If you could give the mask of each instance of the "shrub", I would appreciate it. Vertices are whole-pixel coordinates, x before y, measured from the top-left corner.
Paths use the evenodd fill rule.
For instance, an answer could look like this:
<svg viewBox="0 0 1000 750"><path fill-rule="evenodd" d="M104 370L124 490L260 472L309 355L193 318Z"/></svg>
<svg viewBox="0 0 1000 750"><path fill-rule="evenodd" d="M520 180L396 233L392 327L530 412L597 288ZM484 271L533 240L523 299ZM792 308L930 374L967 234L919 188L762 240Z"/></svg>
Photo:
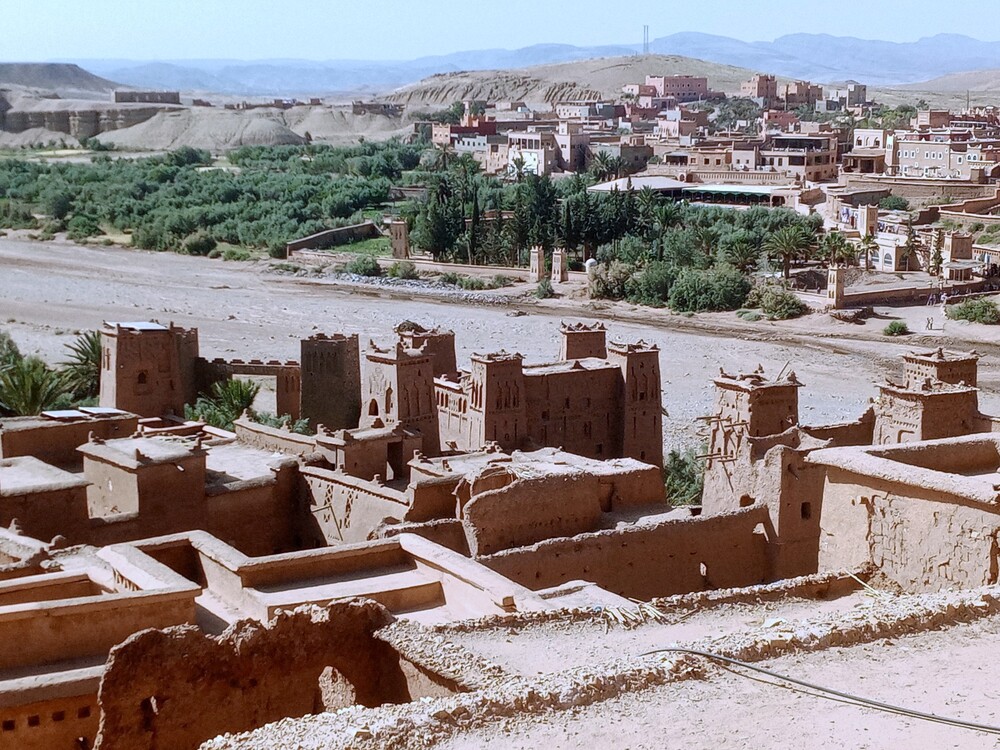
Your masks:
<svg viewBox="0 0 1000 750"><path fill-rule="evenodd" d="M102 231L96 218L85 214L75 214L68 222L66 226L67 234L67 238L71 240L78 241L93 236L102 234Z"/></svg>
<svg viewBox="0 0 1000 750"><path fill-rule="evenodd" d="M548 279L543 279L537 286L534 295L539 299L548 299L556 296L555 291L550 280Z"/></svg>
<svg viewBox="0 0 1000 750"><path fill-rule="evenodd" d="M250 416L253 421L259 424L273 428L286 430L294 433L306 435L314 434L310 428L308 419L302 419L294 420L287 414L279 416L269 412L260 412L250 409Z"/></svg>
<svg viewBox="0 0 1000 750"><path fill-rule="evenodd" d="M911 332L910 331L906 323L900 320L895 320L886 325L883 331L884 335L893 337L907 335Z"/></svg>
<svg viewBox="0 0 1000 750"><path fill-rule="evenodd" d="M182 251L188 255L207 256L217 247L217 241L211 236L203 231L197 231L186 238L182 244Z"/></svg>
<svg viewBox="0 0 1000 750"><path fill-rule="evenodd" d="M703 490L703 469L695 448L689 447L679 450L671 450L667 456L663 470L667 498L674 505L698 505L701 501Z"/></svg>
<svg viewBox="0 0 1000 750"><path fill-rule="evenodd" d="M594 298L611 299L621 299L627 296L629 285L633 275L633 268L629 265L617 260L613 260L607 263L602 263L597 266L594 276L590 284L590 296Z"/></svg>
<svg viewBox="0 0 1000 750"><path fill-rule="evenodd" d="M670 291L678 275L678 268L663 262L657 261L651 263L641 272L632 277L628 285L628 300L639 304L660 307L669 299Z"/></svg>
<svg viewBox="0 0 1000 750"><path fill-rule="evenodd" d="M440 279L442 283L453 285L458 285L460 278L459 274L452 272L446 272L441 274Z"/></svg>
<svg viewBox="0 0 1000 750"><path fill-rule="evenodd" d="M415 264L409 261L399 261L392 264L387 272L389 277L403 279L415 279L419 278Z"/></svg>
<svg viewBox="0 0 1000 750"><path fill-rule="evenodd" d="M879 208L886 210L895 210L904 211L909 209L909 204L907 200L901 196L889 195L879 200Z"/></svg>
<svg viewBox="0 0 1000 750"><path fill-rule="evenodd" d="M746 307L758 309L768 318L772 320L782 320L794 318L805 314L808 310L808 306L795 294L774 284L768 284L755 287L750 292L746 300Z"/></svg>
<svg viewBox="0 0 1000 750"><path fill-rule="evenodd" d="M223 250L221 258L225 261L247 261L253 259L253 254L248 250L244 248L234 247L228 247Z"/></svg>
<svg viewBox="0 0 1000 750"><path fill-rule="evenodd" d="M459 276L457 283L458 286L464 290L471 291L478 291L491 288L489 284L482 279L477 277L463 276Z"/></svg>
<svg viewBox="0 0 1000 750"><path fill-rule="evenodd" d="M967 300L946 309L946 313L948 318L992 325L1000 322L1000 309L993 300L986 298L976 298Z"/></svg>
<svg viewBox="0 0 1000 750"><path fill-rule="evenodd" d="M751 287L750 282L733 267L720 267L712 269L702 270L688 268L682 269L671 289L669 297L669 304L672 309L681 312L694 312L736 310L743 306Z"/></svg>
<svg viewBox="0 0 1000 750"><path fill-rule="evenodd" d="M382 275L382 270L377 261L373 256L365 255L358 255L350 260L345 266L346 273L369 277L378 277Z"/></svg>
<svg viewBox="0 0 1000 750"><path fill-rule="evenodd" d="M493 288L504 288L512 286L515 282L512 278L502 274L498 274L493 277L491 283Z"/></svg>

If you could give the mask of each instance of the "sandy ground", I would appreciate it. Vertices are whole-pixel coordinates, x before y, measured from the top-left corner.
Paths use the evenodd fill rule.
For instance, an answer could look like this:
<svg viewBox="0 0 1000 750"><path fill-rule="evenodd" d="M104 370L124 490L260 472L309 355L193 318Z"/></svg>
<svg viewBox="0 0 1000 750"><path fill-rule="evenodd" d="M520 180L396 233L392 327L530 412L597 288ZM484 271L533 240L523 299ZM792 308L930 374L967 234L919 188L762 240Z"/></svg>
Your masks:
<svg viewBox="0 0 1000 750"><path fill-rule="evenodd" d="M839 323L819 314L786 324L744 323L729 313L689 318L623 304L586 305L580 301L527 302L520 308L528 314L513 317L509 308L453 304L406 294L399 300L383 289L350 289L266 272L266 263L239 263L110 247L82 247L64 242L44 243L0 237L0 327L10 332L22 349L58 363L75 331L98 327L102 321L158 320L199 327L202 353L209 357L298 359L299 340L318 331L360 333L363 345L370 338L384 343L392 339L392 327L404 319L455 329L460 366L472 352L504 349L521 352L529 363L555 359L559 350L558 321L605 319L612 340L646 340L660 346L667 445L697 441L696 417L709 413L713 398L711 380L722 368L731 373L761 366L773 374L788 365L805 385L800 395L802 422L812 424L856 418L875 394L873 382L898 371L897 355L922 345L976 346L988 354L981 368L984 410L1000 414L998 347L973 337L968 341L944 337L926 336L902 342L881 337L882 320L859 326ZM976 326L981 335L994 335L990 327ZM921 307L911 313L918 317L926 313Z"/></svg>
<svg viewBox="0 0 1000 750"><path fill-rule="evenodd" d="M707 679L686 681L623 696L576 710L524 719L512 719L455 736L436 746L442 750L511 750L581 748L613 748L623 750L750 748L845 748L873 750L939 750L943 748L982 749L1000 747L1000 737L835 702L795 689L766 684L747 673L711 668ZM993 618L978 623L859 646L783 657L765 662L767 669L860 696L926 712L994 726L1000 725L1000 693L994 681L991 656L1000 645L1000 620Z"/></svg>

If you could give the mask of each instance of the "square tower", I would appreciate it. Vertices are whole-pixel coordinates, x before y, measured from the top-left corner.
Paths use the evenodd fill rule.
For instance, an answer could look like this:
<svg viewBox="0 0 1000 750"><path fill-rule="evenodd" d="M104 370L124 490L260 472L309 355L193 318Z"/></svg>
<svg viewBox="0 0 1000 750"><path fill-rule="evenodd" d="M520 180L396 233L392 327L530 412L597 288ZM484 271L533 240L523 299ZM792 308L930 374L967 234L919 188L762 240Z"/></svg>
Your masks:
<svg viewBox="0 0 1000 750"><path fill-rule="evenodd" d="M198 357L198 335L196 329L184 329L152 322L133 322L129 323L107 323L101 332L102 352L100 387L100 405L134 413L146 417L158 417L170 414L183 414L184 405L195 401L195 362Z"/></svg>
<svg viewBox="0 0 1000 750"><path fill-rule="evenodd" d="M526 395L522 355L502 352L488 354L473 354L471 361L472 366L469 381L469 404L471 435L478 436L480 449L490 442L496 442L503 450L510 451L519 448L528 435L526 408Z"/></svg>
<svg viewBox="0 0 1000 750"><path fill-rule="evenodd" d="M300 416L309 420L312 427L322 424L331 430L352 429L358 426L361 412L361 386L359 340L356 334L351 336L318 334L301 341L301 375Z"/></svg>
<svg viewBox="0 0 1000 750"><path fill-rule="evenodd" d="M606 331L605 326L599 322L591 324L580 323L572 324L562 323L560 329L562 336L562 345L560 355L560 360L565 361L590 358L607 359Z"/></svg>
<svg viewBox="0 0 1000 750"><path fill-rule="evenodd" d="M619 366L622 372L622 397L621 402L622 446L621 455L658 466L663 465L662 397L658 347L641 341L634 344L613 343L608 346L608 361Z"/></svg>
<svg viewBox="0 0 1000 750"><path fill-rule="evenodd" d="M380 349L372 344L365 354L366 364L363 387L361 426L367 427L400 425L409 430L419 432L423 439L422 451L429 456L440 455L439 426L434 385L433 356L422 351L408 348L398 342L393 348Z"/></svg>
<svg viewBox="0 0 1000 750"><path fill-rule="evenodd" d="M394 330L397 334L401 343L408 349L421 350L433 356L433 368L434 376L452 375L458 372L455 344L455 335L453 331L437 328L427 329L420 325L411 321L406 321L396 326Z"/></svg>

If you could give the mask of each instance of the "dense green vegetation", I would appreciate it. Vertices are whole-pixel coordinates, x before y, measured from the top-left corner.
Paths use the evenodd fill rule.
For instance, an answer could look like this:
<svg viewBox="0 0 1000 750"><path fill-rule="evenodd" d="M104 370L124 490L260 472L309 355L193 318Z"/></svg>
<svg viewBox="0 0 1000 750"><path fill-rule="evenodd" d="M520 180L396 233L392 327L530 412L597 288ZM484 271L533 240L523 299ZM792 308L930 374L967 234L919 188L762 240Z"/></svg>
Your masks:
<svg viewBox="0 0 1000 750"><path fill-rule="evenodd" d="M100 340L97 332L87 332L66 346L68 352L66 361L56 370L37 357L23 355L7 333L0 331L0 416L32 416L47 410L69 408L74 406L92 404L98 394L100 362Z"/></svg>
<svg viewBox="0 0 1000 750"><path fill-rule="evenodd" d="M1000 323L1000 309L992 299L982 297L967 300L945 309L948 318L992 325Z"/></svg>
<svg viewBox="0 0 1000 750"><path fill-rule="evenodd" d="M894 337L908 335L910 331L907 324L901 320L894 320L885 326L882 333L886 336Z"/></svg>
<svg viewBox="0 0 1000 750"><path fill-rule="evenodd" d="M679 450L675 449L670 451L664 461L664 478L667 498L672 505L699 505L703 494L704 478L704 471L701 460L697 456L697 452L692 446Z"/></svg>
<svg viewBox="0 0 1000 750"><path fill-rule="evenodd" d="M236 260L254 257L249 248L268 249L280 255L288 239L372 217L389 198L392 184L410 183L426 186L428 199L406 201L398 211L410 225L412 244L439 260L524 267L531 246L566 248L578 269L582 257L596 257L601 264L592 291L596 296L689 311L739 309L751 288L748 277L771 260L779 262L787 276L794 261L815 256L832 262L850 258L851 247L817 239L822 221L782 209L754 208L744 211L674 202L645 189L596 194L587 191L597 178L622 172L622 166L595 157L592 172L557 181L517 171L508 181L484 175L470 154L452 155L425 142L391 142L350 147L306 146L246 147L229 153L231 168L215 167L208 153L188 148L163 156L128 161L99 154L92 164L45 164L14 160L0 161L0 227L34 227L43 238L63 230L77 240L108 232L129 234L137 247ZM359 260L346 270L367 275L381 274L372 259ZM380 238L364 249L367 253L383 253L385 240ZM36 214L48 217L39 225Z"/></svg>
<svg viewBox="0 0 1000 750"><path fill-rule="evenodd" d="M0 160L0 228L36 228L33 212L50 216L49 233L65 229L76 239L100 234L102 228L131 233L134 246L207 255L220 243L279 251L289 239L362 220L358 212L368 206L383 204L388 199L391 182L416 166L427 144L409 145L394 141L385 144L365 144L348 148L309 146L246 147L230 153L229 160L238 170L206 169L212 160L207 152L184 148L167 155L134 160L97 156L92 164L45 164L15 160Z"/></svg>

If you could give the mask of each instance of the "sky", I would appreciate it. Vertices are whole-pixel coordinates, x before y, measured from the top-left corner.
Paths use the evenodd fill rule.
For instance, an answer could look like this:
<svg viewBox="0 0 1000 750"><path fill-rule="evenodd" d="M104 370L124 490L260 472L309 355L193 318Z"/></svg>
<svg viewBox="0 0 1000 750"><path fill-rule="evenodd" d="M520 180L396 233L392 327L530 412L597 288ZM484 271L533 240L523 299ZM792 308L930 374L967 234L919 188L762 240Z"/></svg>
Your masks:
<svg viewBox="0 0 1000 750"><path fill-rule="evenodd" d="M479 0L81 0L0 0L0 61L50 61L60 59L271 59L275 58L401 60L466 50L493 48L513 49L540 43L562 43L583 46L606 44L641 44L643 24L649 24L651 39L682 31L696 31L752 41L768 41L787 33L815 32L907 42L939 33L964 34L989 41L1000 35L1000 2L996 0L960 0L961 13L942 13L940 3L927 0L842 0L824 3L795 0L504 0L492 4Z"/></svg>

